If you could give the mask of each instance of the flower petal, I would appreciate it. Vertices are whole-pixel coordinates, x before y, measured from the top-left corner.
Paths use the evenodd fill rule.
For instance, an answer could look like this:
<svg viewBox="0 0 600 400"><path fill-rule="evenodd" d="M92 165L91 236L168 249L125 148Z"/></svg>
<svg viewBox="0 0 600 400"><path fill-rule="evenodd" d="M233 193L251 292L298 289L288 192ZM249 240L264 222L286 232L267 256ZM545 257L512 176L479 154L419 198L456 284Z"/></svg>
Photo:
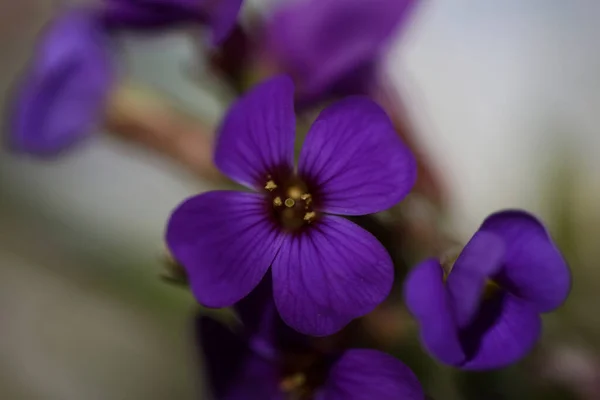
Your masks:
<svg viewBox="0 0 600 400"><path fill-rule="evenodd" d="M204 317L198 319L196 325L197 334L201 348L201 353L207 373L209 385L215 400L245 400L255 398L267 400L284 400L283 396L279 389L279 373L277 369L277 364L271 363L252 351L240 336L213 319Z"/></svg>
<svg viewBox="0 0 600 400"><path fill-rule="evenodd" d="M242 4L242 0L220 0L216 2L193 0L146 0L142 2L134 0L105 0L104 18L110 28L147 29L156 29L167 28L182 24L193 23L206 23L210 25L212 32L212 43L217 44L223 41L234 26Z"/></svg>
<svg viewBox="0 0 600 400"><path fill-rule="evenodd" d="M393 282L393 265L390 257L382 245L371 234L344 218L332 216L325 216L303 233L287 237L272 267L274 295L276 306L283 320L291 327L302 333L315 336L324 336L332 334L340 330L353 319L364 315L371 311L388 296Z"/></svg>
<svg viewBox="0 0 600 400"><path fill-rule="evenodd" d="M421 336L425 348L435 357L446 364L457 365L464 361L466 356L462 348L458 335L458 327L454 320L449 294L444 285L442 267L437 259L429 259L419 264L410 271L405 283L405 302L410 312L420 324Z"/></svg>
<svg viewBox="0 0 600 400"><path fill-rule="evenodd" d="M305 0L286 3L274 13L267 28L270 49L280 62L298 78L300 93L312 95L325 91L360 68L377 58L394 36L394 31L405 20L411 7L417 1L411 0Z"/></svg>
<svg viewBox="0 0 600 400"><path fill-rule="evenodd" d="M216 145L215 162L222 172L239 183L255 189L262 189L266 183L269 175L282 168L292 170L294 157L295 121L293 98L294 87L289 77L283 76L277 76L256 86L240 98L231 106L220 127Z"/></svg>
<svg viewBox="0 0 600 400"><path fill-rule="evenodd" d="M322 398L328 400L344 400L348 399L359 400L395 400L399 399L406 400L424 400L425 396L418 379L408 367L397 359L389 355L375 350L361 349L352 349L345 352L337 361L331 370L323 391Z"/></svg>
<svg viewBox="0 0 600 400"><path fill-rule="evenodd" d="M449 294L456 323L461 328L469 324L479 309L487 280L495 275L502 265L504 253L504 246L502 240L496 235L481 231L476 233L463 250L453 267L448 277L446 284Z"/></svg>
<svg viewBox="0 0 600 400"><path fill-rule="evenodd" d="M494 233L502 238L506 247L505 264L498 278L499 283L510 290L514 294L534 304L539 312L548 312L560 306L568 296L571 284L570 271L566 262L542 223L535 217L527 212L516 210L507 210L490 215L483 223L480 230Z"/></svg>
<svg viewBox="0 0 600 400"><path fill-rule="evenodd" d="M197 0L147 0L143 1L133 0L103 0L104 5L103 16L108 28L148 29L157 29L171 27L178 24L188 23L195 21L201 21L204 17L202 11L202 2Z"/></svg>
<svg viewBox="0 0 600 400"><path fill-rule="evenodd" d="M416 180L416 163L414 157L395 132L390 120L382 108L369 99L360 97L349 97L336 103L322 111L310 130L301 152L299 162L299 173L314 186L313 190L319 195L319 207L325 212L347 215L360 215L382 211L396 204L408 194Z"/></svg>
<svg viewBox="0 0 600 400"><path fill-rule="evenodd" d="M214 46L223 42L229 35L234 27L242 5L243 0L220 0L208 14L208 22L212 30L211 40Z"/></svg>
<svg viewBox="0 0 600 400"><path fill-rule="evenodd" d="M461 368L475 370L492 369L505 367L518 361L526 355L534 346L538 340L541 333L541 319L538 313L531 304L504 291L503 294L486 301L482 306L477 317L470 327L461 333L461 339L468 358Z"/></svg>
<svg viewBox="0 0 600 400"><path fill-rule="evenodd" d="M258 285L275 257L281 245L283 238L279 231L269 218L265 210L264 198L258 194L229 191L212 191L193 197L185 201L174 211L168 223L166 238L169 247L175 259L185 267L190 281L191 288L197 300L203 305L209 307L223 307L230 306L244 297Z"/></svg>
<svg viewBox="0 0 600 400"><path fill-rule="evenodd" d="M98 18L90 9L71 9L54 21L42 35L42 39L36 50L33 62L23 79L18 91L13 113L11 143L16 150L43 155L49 155L62 151L89 134L100 120L104 111L104 104L114 79L114 72L111 64L108 39Z"/></svg>

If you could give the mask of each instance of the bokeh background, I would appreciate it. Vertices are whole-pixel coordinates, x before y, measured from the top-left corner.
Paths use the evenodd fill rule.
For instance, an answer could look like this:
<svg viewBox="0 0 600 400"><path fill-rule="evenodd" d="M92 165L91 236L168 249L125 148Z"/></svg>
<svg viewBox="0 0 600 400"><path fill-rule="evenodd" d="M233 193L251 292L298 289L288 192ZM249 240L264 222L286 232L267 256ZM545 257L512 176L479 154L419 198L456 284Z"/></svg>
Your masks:
<svg viewBox="0 0 600 400"><path fill-rule="evenodd" d="M462 374L417 371L436 399L600 399L600 317L596 302L600 300L600 156L600 52L596 38L600 37L600 3L592 1L527 0L435 2L424 0L410 25L385 59L390 84L395 86L403 98L420 143L440 171L450 199L446 229L459 240L466 241L487 214L504 207L528 208L543 218L571 264L574 279L573 292L564 307L545 318L544 340L523 364L495 374ZM196 178L178 164L104 135L96 135L77 151L59 159L41 160L0 152L0 398L12 400L197 399L203 388L190 327L197 307L188 291L161 281L164 225L171 209L187 196L211 188L211 184ZM124 34L117 37L120 63L139 81L149 83L186 105L188 111L214 126L232 98L215 76L208 72L194 36L182 31L155 35ZM2 110L7 109L17 77L29 60L38 32L64 2L45 0L0 1L0 87ZM274 1L248 0L244 12L267 10Z"/></svg>

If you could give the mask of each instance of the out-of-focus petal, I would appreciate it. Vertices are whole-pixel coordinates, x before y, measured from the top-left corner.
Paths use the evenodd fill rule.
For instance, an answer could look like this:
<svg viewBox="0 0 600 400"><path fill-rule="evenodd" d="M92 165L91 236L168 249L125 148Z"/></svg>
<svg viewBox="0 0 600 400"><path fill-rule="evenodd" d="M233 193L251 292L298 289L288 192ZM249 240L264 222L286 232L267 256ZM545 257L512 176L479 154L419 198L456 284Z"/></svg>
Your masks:
<svg viewBox="0 0 600 400"><path fill-rule="evenodd" d="M316 187L312 189L318 197L318 207L323 211L336 214L351 215L360 215L382 211L396 204L408 194L416 180L416 163L414 157L395 132L390 120L382 108L369 99L361 97L349 97L334 104L323 111L310 129L300 155L298 168L300 175Z"/></svg>
<svg viewBox="0 0 600 400"><path fill-rule="evenodd" d="M155 29L168 28L183 24L198 23L208 24L211 28L212 42L217 44L223 41L234 26L243 0L104 0L104 18L109 28L142 29Z"/></svg>
<svg viewBox="0 0 600 400"><path fill-rule="evenodd" d="M255 189L262 189L268 180L268 175L282 169L292 170L294 158L295 118L293 100L294 85L288 76L278 76L255 86L232 105L224 119L218 133L215 157L215 162L221 171L239 183Z"/></svg>
<svg viewBox="0 0 600 400"><path fill-rule="evenodd" d="M315 336L324 336L332 334L340 330L353 319L364 315L373 310L389 294L393 281L393 267L391 259L384 248L371 234L344 218L332 216L325 216L304 232L287 237L272 267L274 296L278 311L285 322L299 332Z"/></svg>
<svg viewBox="0 0 600 400"><path fill-rule="evenodd" d="M277 360L281 355L281 351L285 350L304 349L309 348L308 337L297 332L284 323L277 311L273 296L272 274L268 272L258 286L247 296L234 305L237 314L244 326L244 333L247 337L251 348L266 359Z"/></svg>
<svg viewBox="0 0 600 400"><path fill-rule="evenodd" d="M280 232L268 217L265 210L264 198L258 194L229 191L214 191L198 195L185 201L175 209L168 223L166 235L167 243L175 259L185 267L190 281L191 288L197 300L203 305L209 307L223 307L230 306L244 297L257 286L277 254L283 239Z"/></svg>
<svg viewBox="0 0 600 400"><path fill-rule="evenodd" d="M279 377L278 365L268 361L252 351L241 337L218 322L206 317L197 319L196 328L204 364L207 372L208 383L215 400L246 400L255 398L263 400L285 400L278 388Z"/></svg>
<svg viewBox="0 0 600 400"><path fill-rule="evenodd" d="M36 48L32 63L22 80L12 110L10 140L13 147L17 150L35 154L50 155L64 150L92 132L103 116L105 102L114 79L114 73L110 59L108 39L98 18L90 9L71 9L50 24L47 30L43 32L41 41Z"/></svg>
<svg viewBox="0 0 600 400"><path fill-rule="evenodd" d="M451 306L453 310L456 323L462 328L469 324L479 309L486 283L490 279L495 275L502 265L504 253L504 246L502 240L496 235L485 232L477 232L465 247L453 267L447 279L446 286L450 294Z"/></svg>
<svg viewBox="0 0 600 400"><path fill-rule="evenodd" d="M220 0L208 13L208 22L211 27L212 33L211 41L215 45L222 43L229 35L233 29L237 20L238 15L242 6L243 0Z"/></svg>
<svg viewBox="0 0 600 400"><path fill-rule="evenodd" d="M269 47L282 64L296 75L300 84L299 92L313 94L325 90L357 69L372 61L378 56L393 37L394 32L405 19L416 0L305 0L291 2L280 7L271 17L267 28Z"/></svg>
<svg viewBox="0 0 600 400"><path fill-rule="evenodd" d="M526 212L518 210L506 210L494 214L488 217L483 223L480 230L494 233L502 238L506 247L505 262L498 279L502 286L507 287L513 294L532 303L539 312L548 312L560 306L565 300L570 290L570 271L566 262L542 223L534 216Z"/></svg>
<svg viewBox="0 0 600 400"><path fill-rule="evenodd" d="M531 350L538 340L541 333L541 319L538 313L531 304L518 298L507 292L484 302L480 311L470 327L461 333L461 340L468 358L460 368L478 370L500 368L505 367L520 360Z"/></svg>
<svg viewBox="0 0 600 400"><path fill-rule="evenodd" d="M431 354L444 363L452 365L458 365L464 361L466 357L461 345L458 335L458 328L455 322L448 293L443 283L443 270L438 260L434 259L429 259L416 266L410 272L405 282L405 301L409 310L419 323L422 341L425 347Z"/></svg>
<svg viewBox="0 0 600 400"><path fill-rule="evenodd" d="M374 399L381 400L424 400L424 393L416 376L407 366L397 359L387 354L375 350L361 349L352 349L345 352L335 364L330 372L327 382L322 390L322 398L328 400L344 400L348 399L359 400L370 400Z"/></svg>

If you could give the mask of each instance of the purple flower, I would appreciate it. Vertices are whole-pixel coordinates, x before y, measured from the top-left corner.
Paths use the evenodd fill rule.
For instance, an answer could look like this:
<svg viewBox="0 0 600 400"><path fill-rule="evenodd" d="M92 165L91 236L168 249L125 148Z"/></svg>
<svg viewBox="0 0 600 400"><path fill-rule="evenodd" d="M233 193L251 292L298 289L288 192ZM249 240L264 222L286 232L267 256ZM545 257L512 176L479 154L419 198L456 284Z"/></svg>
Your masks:
<svg viewBox="0 0 600 400"><path fill-rule="evenodd" d="M111 55L110 32L117 28L139 29L145 26L158 28L192 20L205 21L211 24L216 42L223 39L233 25L242 0L224 0L214 4L208 15L199 3L197 13L191 15L191 10L195 8L191 0L178 2L151 0L143 1L106 0L105 8L70 8L52 22L42 34L34 54L32 62L25 74L17 91L11 117L11 145L16 150L39 155L52 155L70 147L91 133L102 121L108 96L116 82L116 71ZM203 13L204 17L200 18L198 13Z"/></svg>
<svg viewBox="0 0 600 400"><path fill-rule="evenodd" d="M97 14L87 9L71 9L52 22L42 35L42 39L35 51L32 62L19 88L11 117L11 145L17 150L37 154L54 154L72 145L91 132L101 119L108 93L115 80L115 73L110 55L110 46L109 39Z"/></svg>
<svg viewBox="0 0 600 400"><path fill-rule="evenodd" d="M250 399L273 400L297 399L328 400L354 399L358 400L387 399L424 400L424 395L418 380L408 367L395 358L375 350L353 349L342 351L324 351L310 343L310 338L299 334L286 326L278 317L271 297L257 303L254 298L249 305L246 301L243 307L239 308L241 320L245 323L245 329L238 333L205 316L197 319L197 333L202 357L215 400L246 400Z"/></svg>
<svg viewBox="0 0 600 400"><path fill-rule="evenodd" d="M225 307L234 304L254 289L271 265L275 303L285 323L306 334L327 335L336 332L353 319L368 313L388 295L393 279L392 261L382 245L369 233L348 220L335 214L352 216L378 212L397 203L409 192L415 181L415 159L396 134L386 113L370 99L355 97L343 100L322 111L310 129L298 160L298 168L294 169L295 118L293 104L293 85L289 77L279 76L259 85L235 102L222 122L216 147L215 162L224 174L257 192L215 191L201 194L185 201L174 211L168 224L166 240L174 257L186 268L193 293L199 302L208 307Z"/></svg>
<svg viewBox="0 0 600 400"><path fill-rule="evenodd" d="M296 79L301 95L309 98L321 96L323 93L338 92L343 95L364 93L374 78L377 62L398 29L407 18L416 0L297 0L279 8L273 15L267 28L268 49L282 66Z"/></svg>
<svg viewBox="0 0 600 400"><path fill-rule="evenodd" d="M479 370L503 367L518 361L530 351L537 341L541 332L540 313L552 311L564 302L570 290L570 272L564 259L541 222L526 212L515 210L507 210L489 216L466 246L447 274L438 260L432 259L425 261L412 270L406 282L405 295L408 308L421 325L421 336L425 346L430 353L442 362L465 369Z"/></svg>
<svg viewBox="0 0 600 400"><path fill-rule="evenodd" d="M243 0L104 0L105 7L104 16L108 26L112 28L118 27L142 29L146 28L153 29L168 27L178 24L200 22L210 26L213 44L219 44L225 39L235 25Z"/></svg>

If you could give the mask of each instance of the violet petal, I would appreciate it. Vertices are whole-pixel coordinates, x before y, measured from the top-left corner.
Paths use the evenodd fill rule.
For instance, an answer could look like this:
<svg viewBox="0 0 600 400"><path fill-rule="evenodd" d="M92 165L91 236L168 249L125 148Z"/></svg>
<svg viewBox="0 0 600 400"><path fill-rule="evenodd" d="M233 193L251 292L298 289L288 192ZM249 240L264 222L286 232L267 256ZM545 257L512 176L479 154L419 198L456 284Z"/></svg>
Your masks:
<svg viewBox="0 0 600 400"><path fill-rule="evenodd" d="M199 303L208 307L223 307L230 306L244 297L259 284L281 246L283 236L269 218L265 210L264 198L258 194L229 191L214 191L198 195L185 201L176 208L169 220L166 235L167 243L175 259L184 266L188 275L192 291Z"/></svg>
<svg viewBox="0 0 600 400"><path fill-rule="evenodd" d="M344 400L348 399L359 400L395 400L399 399L406 400L424 400L425 396L418 379L408 367L396 358L376 350L362 349L352 349L345 352L336 362L331 370L327 381L322 391L322 398L328 400Z"/></svg>
<svg viewBox="0 0 600 400"><path fill-rule="evenodd" d="M207 23L211 28L211 40L215 45L221 43L228 35L234 26L242 4L242 0L208 0L202 1L196 0L105 0L104 20L109 28L144 29L163 29L183 24L196 23Z"/></svg>
<svg viewBox="0 0 600 400"><path fill-rule="evenodd" d="M518 361L526 355L534 346L537 342L541 333L541 319L538 313L531 304L518 298L507 292L497 296L484 302L476 318L470 327L461 333L461 339L468 358L461 368L476 370L492 369L505 367Z"/></svg>
<svg viewBox="0 0 600 400"><path fill-rule="evenodd" d="M19 88L13 110L12 121L11 144L17 150L40 155L50 155L66 149L91 133L101 121L107 96L115 78L110 56L108 39L99 20L91 10L83 9L71 9L58 18L42 33L42 38L36 49L32 64L26 73Z"/></svg>
<svg viewBox="0 0 600 400"><path fill-rule="evenodd" d="M542 223L535 217L527 212L516 210L507 210L490 215L483 223L480 230L494 233L502 238L506 247L505 263L498 279L502 286L507 288L516 295L530 302L537 308L538 312L548 312L560 306L568 296L571 284L570 271L566 262Z"/></svg>
<svg viewBox="0 0 600 400"><path fill-rule="evenodd" d="M294 87L290 78L285 76L280 76L270 79L254 87L235 102L229 110L222 123L218 133L215 155L215 163L223 173L239 183L251 188L262 189L268 180L268 175L282 168L292 169L294 157L295 119L293 100Z"/></svg>
<svg viewBox="0 0 600 400"><path fill-rule="evenodd" d="M394 36L394 32L405 19L416 0L306 0L292 2L284 5L272 15L267 29L269 48L282 64L298 78L300 92L304 94L314 94L327 90L339 80L344 79L356 69L377 58Z"/></svg>
<svg viewBox="0 0 600 400"><path fill-rule="evenodd" d="M241 337L220 323L204 316L197 321L197 329L209 386L215 400L246 400L255 398L263 400L285 400L279 389L279 376L278 365L267 360L252 351Z"/></svg>
<svg viewBox="0 0 600 400"><path fill-rule="evenodd" d="M466 357L458 336L458 327L455 322L449 294L444 285L443 278L443 269L437 259L429 259L419 264L410 271L405 282L405 302L412 315L416 318L420 325L421 338L425 347L431 354L444 363L452 365L458 365L464 361Z"/></svg>
<svg viewBox="0 0 600 400"><path fill-rule="evenodd" d="M374 236L346 219L334 216L325 216L304 232L287 237L272 267L274 295L276 306L283 320L291 327L302 333L315 336L330 335L340 330L353 319L364 315L371 311L387 297L392 286L394 274L391 258Z"/></svg>
<svg viewBox="0 0 600 400"><path fill-rule="evenodd" d="M220 0L208 14L208 22L211 28L212 33L211 38L211 42L215 45L222 43L229 35L233 29L237 20L238 15L242 6L243 0Z"/></svg>
<svg viewBox="0 0 600 400"><path fill-rule="evenodd" d="M402 143L385 111L373 101L362 97L349 97L334 104L323 110L310 129L299 158L299 173L315 185L319 198L319 206L323 212L347 215L360 215L382 211L396 204L408 194L416 181L416 161L409 149Z"/></svg>
<svg viewBox="0 0 600 400"><path fill-rule="evenodd" d="M447 279L446 286L448 290L456 323L461 328L469 324L479 309L487 280L493 277L502 265L504 253L504 246L502 240L496 235L481 231L476 233L465 247L456 261Z"/></svg>

